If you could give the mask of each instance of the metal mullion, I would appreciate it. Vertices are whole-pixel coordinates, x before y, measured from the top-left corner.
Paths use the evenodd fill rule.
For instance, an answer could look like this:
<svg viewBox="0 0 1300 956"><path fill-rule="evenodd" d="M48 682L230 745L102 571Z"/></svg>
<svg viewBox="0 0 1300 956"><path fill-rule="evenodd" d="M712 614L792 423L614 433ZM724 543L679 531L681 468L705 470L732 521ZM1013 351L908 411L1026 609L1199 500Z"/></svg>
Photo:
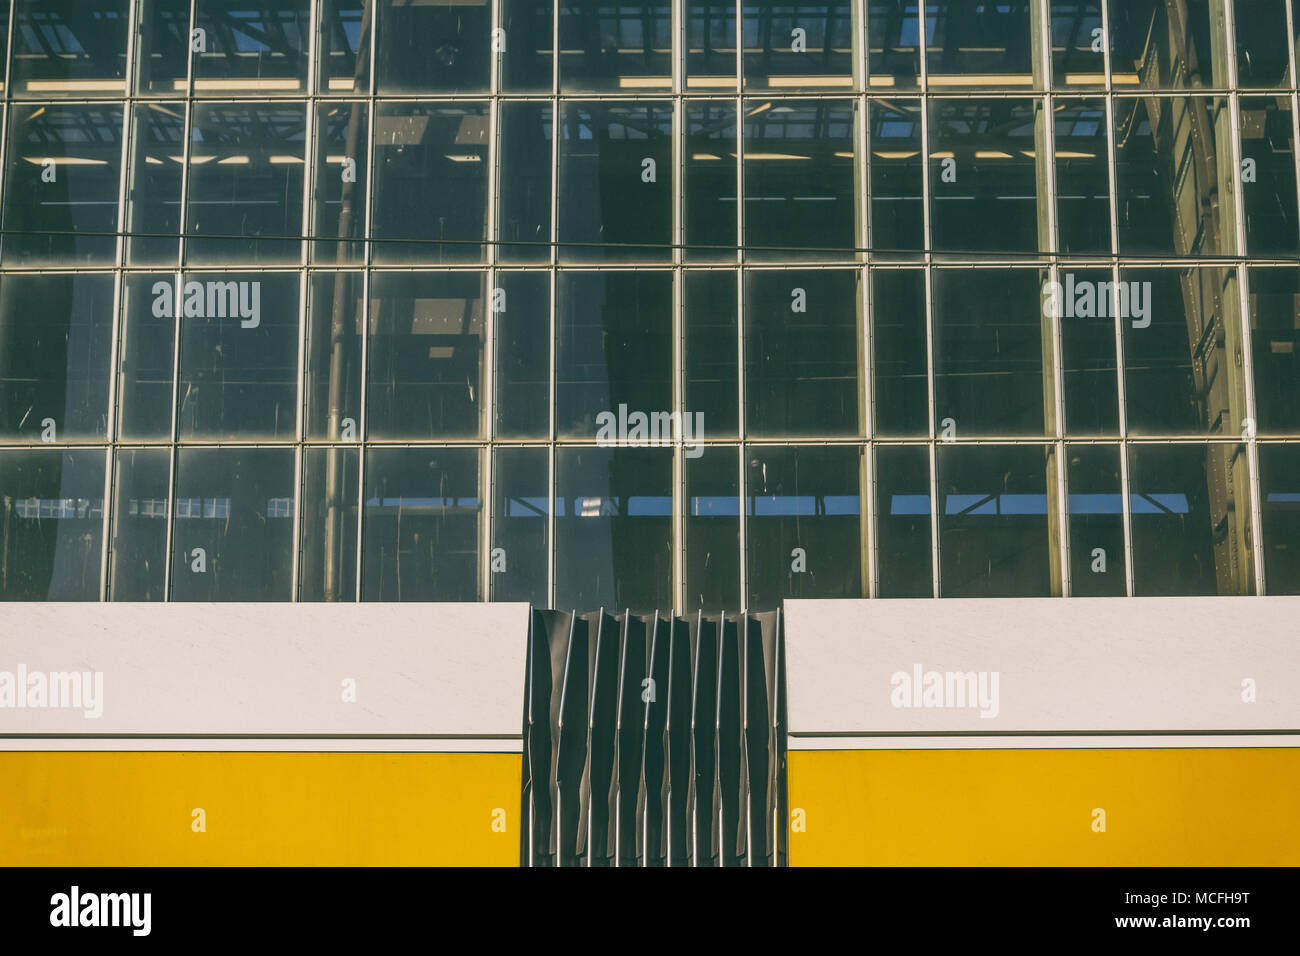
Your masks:
<svg viewBox="0 0 1300 956"><path fill-rule="evenodd" d="M552 88L550 94L552 117L550 220L550 244L548 264L550 299L549 303L548 406L548 499L547 599L550 606L555 607L557 592L556 556L556 518L559 502L556 495L558 456L556 441L557 427L556 401L557 397L557 339L559 328L558 299L558 202L560 141L564 128L564 119L559 95L561 48L559 38L559 4L551 6L552 28Z"/></svg>
<svg viewBox="0 0 1300 956"><path fill-rule="evenodd" d="M937 473L936 392L934 358L933 285L934 259L932 249L932 220L931 211L929 118L932 99L928 92L928 52L926 48L924 28L924 7L918 3L918 18L922 96L920 101L921 109L923 232L924 249L923 253L926 341L928 427L928 457L930 492L932 597L938 598L941 594L939 512L939 489Z"/></svg>
<svg viewBox="0 0 1300 956"><path fill-rule="evenodd" d="M688 121L685 102L681 94L686 82L685 70L686 18L684 0L674 0L673 87L672 210L672 260L673 264L672 317L673 366L672 387L672 407L677 414L678 430L673 442L673 496L674 574L673 590L676 613L685 613L686 601L685 562L685 510L689 505L686 485L685 448L683 443L685 407L684 340L684 282L683 261L685 182L685 140Z"/></svg>
<svg viewBox="0 0 1300 956"><path fill-rule="evenodd" d="M748 609L747 529L749 516L746 466L748 446L746 412L745 319L745 281L747 262L745 251L745 200L744 177L745 128L743 5L739 1L734 5L736 48L736 94L735 98L736 136L736 297L737 365L737 473L739 572L739 602L742 612Z"/></svg>
<svg viewBox="0 0 1300 956"><path fill-rule="evenodd" d="M490 62L487 209L485 260L487 267L485 277L487 303L484 314L483 380L480 391L482 397L481 432L486 443L480 459L481 533L480 575L482 600L490 602L492 582L491 563L495 475L494 466L495 456L492 441L494 437L496 320L495 297L497 285L497 210L499 199L499 153L501 113L499 106L500 69L501 53L494 53ZM500 24L500 3L491 2L491 37L494 44Z"/></svg>
<svg viewBox="0 0 1300 956"><path fill-rule="evenodd" d="M1296 0L1292 0L1285 7L1286 24L1290 72L1289 79L1289 86L1294 89L1300 86L1300 77L1297 73L1297 58L1300 53L1296 48Z"/></svg>
<svg viewBox="0 0 1300 956"><path fill-rule="evenodd" d="M358 452L357 477L356 554L354 573L355 581L354 600L360 602L363 596L364 516L368 427L367 420L369 372L368 365L368 346L370 335L371 284L373 260L373 207L372 196L376 179L375 152L375 130L378 106L376 97L378 65L376 61L378 18L377 0L368 0L372 5L370 9L368 91L365 101L367 107L366 168L366 186L364 198L364 223L362 261L361 343L358 426L356 445Z"/></svg>

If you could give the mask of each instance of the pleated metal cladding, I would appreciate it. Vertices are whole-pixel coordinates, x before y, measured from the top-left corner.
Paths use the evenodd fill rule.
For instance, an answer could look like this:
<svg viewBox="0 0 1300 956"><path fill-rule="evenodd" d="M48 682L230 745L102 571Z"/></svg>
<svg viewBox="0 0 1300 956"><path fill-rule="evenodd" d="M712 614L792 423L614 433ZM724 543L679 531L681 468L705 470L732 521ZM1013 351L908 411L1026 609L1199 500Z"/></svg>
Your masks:
<svg viewBox="0 0 1300 956"><path fill-rule="evenodd" d="M525 698L521 860L524 866L772 866L786 862L785 715L782 612L676 617L655 612L648 614L535 610L531 613Z"/></svg>

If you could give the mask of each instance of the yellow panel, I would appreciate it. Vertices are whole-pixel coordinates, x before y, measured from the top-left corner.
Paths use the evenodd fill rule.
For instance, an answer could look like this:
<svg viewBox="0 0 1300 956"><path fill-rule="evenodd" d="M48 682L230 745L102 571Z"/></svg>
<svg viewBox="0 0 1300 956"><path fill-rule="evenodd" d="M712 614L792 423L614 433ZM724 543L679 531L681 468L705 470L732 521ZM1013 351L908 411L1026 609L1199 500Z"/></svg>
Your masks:
<svg viewBox="0 0 1300 956"><path fill-rule="evenodd" d="M1163 749L828 751L791 751L788 755L789 805L791 809L790 860L793 865L1082 865L1209 866L1300 864L1300 749ZM1105 832L1093 832L1096 809L1105 810ZM799 832L799 809L805 829Z"/></svg>
<svg viewBox="0 0 1300 956"><path fill-rule="evenodd" d="M231 753L0 753L0 865L518 865L522 758L516 754ZM206 832L193 832L194 809L205 810Z"/></svg>

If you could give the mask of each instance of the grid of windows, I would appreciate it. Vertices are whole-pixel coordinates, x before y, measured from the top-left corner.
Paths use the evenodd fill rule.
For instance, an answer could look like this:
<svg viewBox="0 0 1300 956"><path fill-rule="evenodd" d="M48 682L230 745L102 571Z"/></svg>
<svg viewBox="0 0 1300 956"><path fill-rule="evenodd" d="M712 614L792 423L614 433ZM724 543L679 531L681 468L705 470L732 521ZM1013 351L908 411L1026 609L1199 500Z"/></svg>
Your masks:
<svg viewBox="0 0 1300 956"><path fill-rule="evenodd" d="M0 0L5 55L0 210L0 600L525 600L554 607L769 609L787 597L997 596L1300 593L1300 234L1297 161L1296 4L1291 0L1100 0L553 3L548 0Z"/></svg>

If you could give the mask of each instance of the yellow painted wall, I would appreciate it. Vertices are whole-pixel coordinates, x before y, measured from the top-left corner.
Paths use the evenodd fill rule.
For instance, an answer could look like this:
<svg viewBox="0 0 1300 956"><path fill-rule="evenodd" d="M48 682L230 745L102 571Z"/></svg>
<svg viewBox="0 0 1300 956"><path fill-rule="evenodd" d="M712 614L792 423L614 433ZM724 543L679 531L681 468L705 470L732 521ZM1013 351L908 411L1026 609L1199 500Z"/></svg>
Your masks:
<svg viewBox="0 0 1300 956"><path fill-rule="evenodd" d="M790 832L791 865L1141 865L1145 866L1300 865L1300 749L1268 749L1143 749L835 751L791 751L788 755L789 807L805 811L805 832ZM1106 810L1106 832L1092 831L1094 808Z"/></svg>
<svg viewBox="0 0 1300 956"><path fill-rule="evenodd" d="M521 756L516 754L222 753L0 753L0 865L125 866L172 865L519 865ZM192 831L193 809L206 810L206 833ZM493 812L505 811L505 832L493 831Z"/></svg>

